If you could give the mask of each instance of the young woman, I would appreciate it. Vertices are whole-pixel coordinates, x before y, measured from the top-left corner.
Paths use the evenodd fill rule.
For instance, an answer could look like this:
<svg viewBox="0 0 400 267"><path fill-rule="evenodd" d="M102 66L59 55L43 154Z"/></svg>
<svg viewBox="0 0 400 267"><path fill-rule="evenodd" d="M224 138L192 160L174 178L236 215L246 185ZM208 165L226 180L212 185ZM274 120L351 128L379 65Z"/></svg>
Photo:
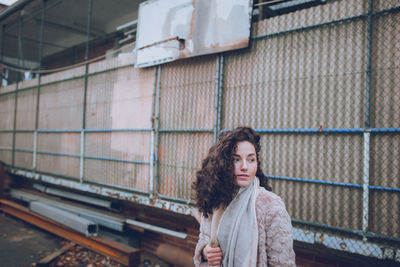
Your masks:
<svg viewBox="0 0 400 267"><path fill-rule="evenodd" d="M260 137L249 127L239 127L231 131L224 132L220 137L217 143L210 148L208 155L203 161L201 168L196 175L196 180L193 185L197 207L202 215L199 239L196 248L194 259L195 266L242 266L246 267L255 266L295 266L295 254L293 250L292 228L290 218L280 197L272 193L260 166Z"/></svg>

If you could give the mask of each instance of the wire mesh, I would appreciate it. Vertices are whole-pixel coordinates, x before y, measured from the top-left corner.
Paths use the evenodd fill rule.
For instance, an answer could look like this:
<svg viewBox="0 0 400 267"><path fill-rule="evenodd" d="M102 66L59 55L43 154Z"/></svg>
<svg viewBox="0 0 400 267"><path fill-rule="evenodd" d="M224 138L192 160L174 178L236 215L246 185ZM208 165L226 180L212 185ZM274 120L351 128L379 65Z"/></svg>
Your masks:
<svg viewBox="0 0 400 267"><path fill-rule="evenodd" d="M16 123L16 129L23 130L34 130L35 128L37 97L37 92L36 88L17 93L18 95L17 100ZM31 141L33 145L33 137Z"/></svg>
<svg viewBox="0 0 400 267"><path fill-rule="evenodd" d="M400 54L400 14L398 8L397 11L378 14L372 18L372 38L371 79L371 110L370 119L372 128L400 128ZM371 138L371 161L370 182L372 186L400 189L399 173L400 155L400 132L389 134L374 134ZM399 203L400 191L380 190L372 190L370 206L371 210L371 217L369 221L371 231L380 234L400 238L400 207L394 203ZM378 1L373 3L374 10L382 10L395 7L399 8L399 1Z"/></svg>
<svg viewBox="0 0 400 267"><path fill-rule="evenodd" d="M400 215L398 205L394 205L399 196L399 132L399 58L400 52L399 1L373 1L373 13L369 13L368 1L333 1L326 4L254 23L253 32L258 36L254 36L249 50L230 52L225 55L223 110L223 128L233 128L239 125L249 125L260 130L263 144L262 167L270 179L274 191L282 196L293 219L322 225L348 229L368 231L398 239ZM380 134L371 134L371 145L368 135L369 127L384 132L393 129L392 133ZM372 248L366 253L379 253L379 249Z"/></svg>
<svg viewBox="0 0 400 267"><path fill-rule="evenodd" d="M0 118L1 116L0 125L0 129L5 130L13 130L14 126L14 118L15 98L15 94L7 94L0 97Z"/></svg>
<svg viewBox="0 0 400 267"><path fill-rule="evenodd" d="M39 117L39 129L80 129L82 126L83 102L84 93L83 92L83 79L74 79L68 81L53 83L53 84L42 86L40 94Z"/></svg>
<svg viewBox="0 0 400 267"><path fill-rule="evenodd" d="M37 102L37 80L19 82L17 93L10 92L18 87L14 85L0 87L0 161L24 168L32 168L34 133L17 130L35 130L36 108L38 112L37 155L36 170L126 189L151 190L150 182L155 179L158 196L187 202L192 196L191 184L200 165L214 139L214 132L219 130L218 110L222 111L222 129L229 129L241 125L248 125L258 130L262 137L262 168L269 178L274 192L283 198L297 229L318 229L320 235L313 236L311 241L342 250L380 257L387 252L367 241L385 240L384 244L399 244L400 236L400 105L400 3L396 0L338 0L253 23L253 36L249 48L214 56L205 56L164 64L158 81L154 74L154 69L133 69L133 56L118 57L90 64L85 78L85 66L41 77L39 102ZM5 45L17 45L18 26L7 32ZM71 49L65 55L71 64L83 57L81 48L75 55ZM150 178L152 151L156 154L155 176ZM307 240L309 232L295 232L295 239ZM44 55L63 50L58 47L45 47ZM44 64L48 67L58 63L50 58ZM55 31L58 26L48 24L45 30ZM54 5L57 9L65 7L66 1L61 5ZM152 130L159 139L152 140ZM153 119L159 122L159 127L153 125ZM79 26L86 25L87 21L81 21ZM155 89L160 89L159 95L155 95ZM88 37L81 35L82 42ZM342 239L351 236L351 241ZM105 49L101 46L96 53Z"/></svg>
<svg viewBox="0 0 400 267"><path fill-rule="evenodd" d="M65 133L61 132L59 133L38 133L37 140L37 170L43 172L54 173L72 177L79 177L80 134L78 133Z"/></svg>
<svg viewBox="0 0 400 267"><path fill-rule="evenodd" d="M0 160L6 164L12 165L12 153L13 147L12 149L13 137L13 133L11 132L0 132Z"/></svg>
<svg viewBox="0 0 400 267"><path fill-rule="evenodd" d="M151 119L153 106L154 74L153 69L135 69L131 66L125 67L128 59L110 59L100 63L91 64L89 73L100 72L89 77L88 84L86 115L86 129L98 129L98 132L90 132L85 134L85 156L92 157L84 160L84 179L100 183L147 191L149 188L151 128ZM102 128L111 130L102 132ZM117 131L124 128L122 132Z"/></svg>
<svg viewBox="0 0 400 267"><path fill-rule="evenodd" d="M158 157L158 176L157 189L160 194L188 200L191 198L191 184L194 180L195 170L200 166L201 160L204 157L207 150L212 144L213 139L212 130L214 126L215 116L215 81L216 61L215 57L201 57L199 58L191 59L176 63L167 64L163 66L161 74L160 107L160 119ZM167 132L162 132L166 130L171 130Z"/></svg>
<svg viewBox="0 0 400 267"><path fill-rule="evenodd" d="M31 169L33 166L33 148L34 136L33 132L17 132L15 135L15 147L18 151L15 151L15 160L14 165L20 167L28 169Z"/></svg>
<svg viewBox="0 0 400 267"><path fill-rule="evenodd" d="M85 140L85 156L99 159L85 159L85 180L87 180L142 190L148 191L149 179L150 139L150 132L109 132L105 133L87 133Z"/></svg>

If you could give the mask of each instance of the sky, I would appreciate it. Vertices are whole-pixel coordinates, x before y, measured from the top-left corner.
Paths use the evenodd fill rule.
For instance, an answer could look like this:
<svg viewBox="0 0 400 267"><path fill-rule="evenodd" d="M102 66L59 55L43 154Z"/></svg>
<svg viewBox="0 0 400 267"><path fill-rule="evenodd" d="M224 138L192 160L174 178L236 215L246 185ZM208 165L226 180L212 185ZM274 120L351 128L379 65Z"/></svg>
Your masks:
<svg viewBox="0 0 400 267"><path fill-rule="evenodd" d="M18 1L16 0L0 0L0 4L2 4L8 6L12 5L14 3Z"/></svg>

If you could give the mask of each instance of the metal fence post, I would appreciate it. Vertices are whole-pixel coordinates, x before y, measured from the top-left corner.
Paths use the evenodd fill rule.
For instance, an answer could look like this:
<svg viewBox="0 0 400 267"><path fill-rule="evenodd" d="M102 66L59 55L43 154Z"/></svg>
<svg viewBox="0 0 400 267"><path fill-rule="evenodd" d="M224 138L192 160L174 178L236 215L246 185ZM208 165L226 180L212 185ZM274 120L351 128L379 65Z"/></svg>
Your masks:
<svg viewBox="0 0 400 267"><path fill-rule="evenodd" d="M214 132L214 142L216 143L218 139L219 132L221 131L222 115L222 105L223 77L224 55L221 53L217 55L216 62L215 88L215 111Z"/></svg>
<svg viewBox="0 0 400 267"><path fill-rule="evenodd" d="M15 164L16 136L16 132L17 112L18 98L19 80L21 76L19 72L17 72L16 81L15 99L14 104L14 117L13 128L12 149L12 165L14 168ZM19 19L18 40L18 64L20 64L23 59L22 50L22 41L23 21L23 15L21 11Z"/></svg>
<svg viewBox="0 0 400 267"><path fill-rule="evenodd" d="M154 184L155 191L157 192L158 181L159 157L159 138L160 118L160 106L161 78L161 74L162 68L160 64L156 67L158 68L157 75L157 89L156 96L157 94L156 109L156 115L155 120L156 118L155 141L155 157L154 159L155 163Z"/></svg>
<svg viewBox="0 0 400 267"><path fill-rule="evenodd" d="M218 135L218 110L219 98L218 100L219 94L219 79L220 73L219 75L220 69L220 60L219 53L216 58L216 65L215 84L215 110L214 129L214 143L218 142L217 141Z"/></svg>
<svg viewBox="0 0 400 267"><path fill-rule="evenodd" d="M89 0L88 15L87 30L86 34L87 34L86 48L85 55L85 59L86 63L85 66L84 87L83 112L82 119L81 141L80 144L80 182L83 183L84 179L84 167L85 145L85 139L86 117L86 104L87 100L88 78L89 63L86 62L90 59L89 58L89 50L90 36L92 16L93 2L93 0Z"/></svg>
<svg viewBox="0 0 400 267"><path fill-rule="evenodd" d="M219 64L220 64L219 69L219 81L218 100L218 114L217 127L218 135L221 130L222 126L222 115L223 95L223 91L224 71L224 54L221 53L219 56L220 57Z"/></svg>
<svg viewBox="0 0 400 267"><path fill-rule="evenodd" d="M39 73L38 76L37 94L36 103L35 125L35 127L33 145L33 160L32 165L34 171L36 171L37 165L37 131L39 127L39 115L40 101L41 79L41 73ZM39 72L42 68L43 45L44 31L44 22L45 18L46 2L48 0L42 0L42 9L40 29L39 53L38 59L39 61Z"/></svg>
<svg viewBox="0 0 400 267"><path fill-rule="evenodd" d="M370 131L370 104L371 82L371 61L372 39L372 17L373 7L372 5L373 1L369 0L368 4L367 33L367 51L366 82L365 111L365 120L363 140L364 144L363 155L363 208L362 229L365 234L368 230L369 226L369 187L370 183L369 179L370 173L369 174L370 168Z"/></svg>
<svg viewBox="0 0 400 267"><path fill-rule="evenodd" d="M155 117L156 103L157 103L156 99L156 95L158 84L159 78L158 73L158 66L154 66L154 83L153 87L152 104L152 111L151 124L152 122L151 130L150 151L150 163L149 182L149 186L150 198L154 197L153 196L154 190L154 164L155 150L154 146L155 142L155 121L157 118Z"/></svg>

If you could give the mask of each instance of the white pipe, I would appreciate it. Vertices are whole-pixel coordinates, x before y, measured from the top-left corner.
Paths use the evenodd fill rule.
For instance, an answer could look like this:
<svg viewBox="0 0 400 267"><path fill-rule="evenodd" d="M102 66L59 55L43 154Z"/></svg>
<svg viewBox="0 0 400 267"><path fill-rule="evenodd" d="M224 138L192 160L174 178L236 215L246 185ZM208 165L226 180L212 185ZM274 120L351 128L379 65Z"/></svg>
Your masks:
<svg viewBox="0 0 400 267"><path fill-rule="evenodd" d="M182 239L186 239L187 238L187 234L175 231L160 227L145 223L137 221L130 219L126 219L126 223L143 229L167 235L175 237Z"/></svg>
<svg viewBox="0 0 400 267"><path fill-rule="evenodd" d="M32 167L35 171L36 167L37 161L37 130L34 131L33 149L33 160Z"/></svg>
<svg viewBox="0 0 400 267"><path fill-rule="evenodd" d="M84 169L84 138L84 131L82 128L81 132L81 136L80 149L80 182L83 183Z"/></svg>
<svg viewBox="0 0 400 267"><path fill-rule="evenodd" d="M369 209L369 178L370 156L370 134L369 132L365 132L363 136L364 141L363 158L364 158L363 163L363 211L362 224L362 228L364 232L368 231Z"/></svg>
<svg viewBox="0 0 400 267"><path fill-rule="evenodd" d="M151 136L150 153L150 169L149 178L150 176L149 183L149 190L151 197L153 194L153 181L154 169L153 171L154 165L154 128L151 132Z"/></svg>

